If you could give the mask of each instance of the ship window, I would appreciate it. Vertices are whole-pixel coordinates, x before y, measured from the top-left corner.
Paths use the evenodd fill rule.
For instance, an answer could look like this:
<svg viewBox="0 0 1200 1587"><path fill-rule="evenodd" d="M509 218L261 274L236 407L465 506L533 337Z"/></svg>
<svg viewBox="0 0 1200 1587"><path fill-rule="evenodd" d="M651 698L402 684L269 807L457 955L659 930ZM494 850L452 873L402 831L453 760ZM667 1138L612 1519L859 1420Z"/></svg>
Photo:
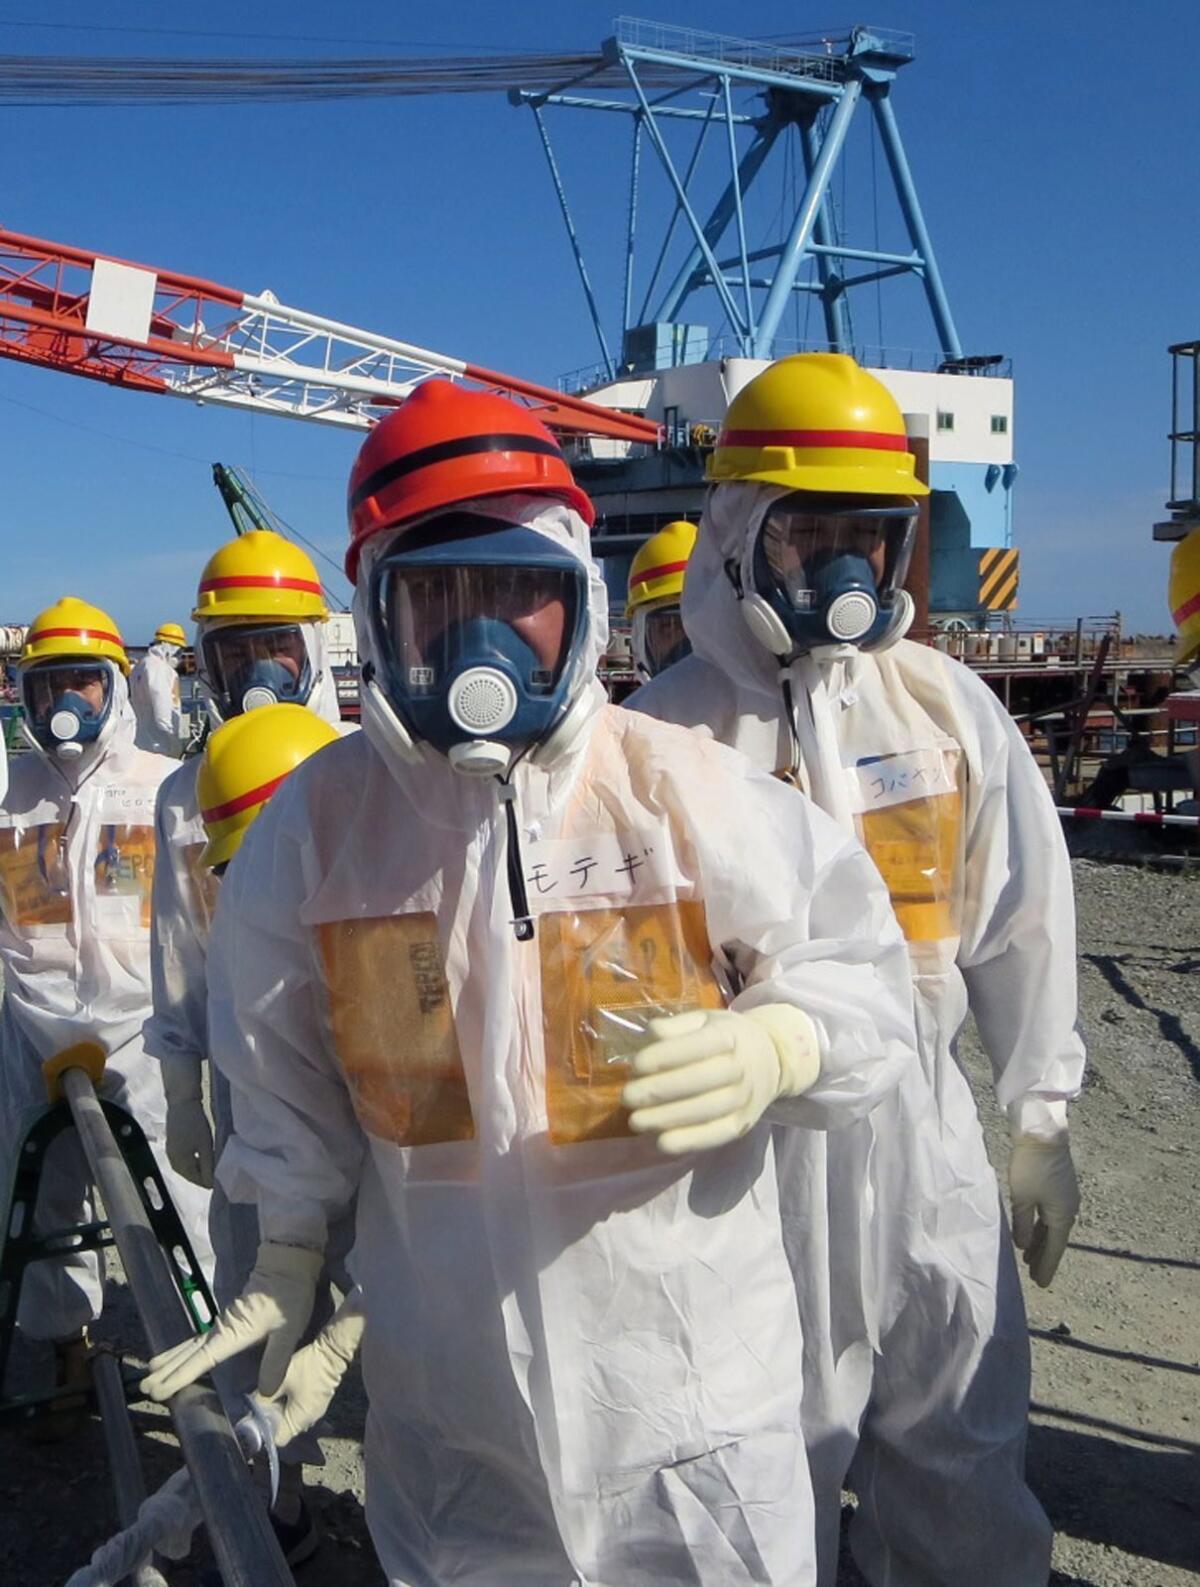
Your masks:
<svg viewBox="0 0 1200 1587"><path fill-rule="evenodd" d="M954 431L954 416L953 412L938 410L937 415L937 428L939 432Z"/></svg>
<svg viewBox="0 0 1200 1587"><path fill-rule="evenodd" d="M991 433L995 435L1004 435L1008 433L1008 419L1007 415L991 415Z"/></svg>

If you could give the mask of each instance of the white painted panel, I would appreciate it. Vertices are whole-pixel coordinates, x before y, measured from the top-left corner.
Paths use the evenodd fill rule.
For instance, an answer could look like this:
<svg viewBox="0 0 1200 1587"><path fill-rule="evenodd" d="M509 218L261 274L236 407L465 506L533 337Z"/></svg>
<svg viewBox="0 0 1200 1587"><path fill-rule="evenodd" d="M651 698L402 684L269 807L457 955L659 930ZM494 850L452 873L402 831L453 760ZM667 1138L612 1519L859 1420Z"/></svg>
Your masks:
<svg viewBox="0 0 1200 1587"><path fill-rule="evenodd" d="M93 268L86 322L87 331L144 342L148 338L157 280L156 273L110 260L98 259Z"/></svg>

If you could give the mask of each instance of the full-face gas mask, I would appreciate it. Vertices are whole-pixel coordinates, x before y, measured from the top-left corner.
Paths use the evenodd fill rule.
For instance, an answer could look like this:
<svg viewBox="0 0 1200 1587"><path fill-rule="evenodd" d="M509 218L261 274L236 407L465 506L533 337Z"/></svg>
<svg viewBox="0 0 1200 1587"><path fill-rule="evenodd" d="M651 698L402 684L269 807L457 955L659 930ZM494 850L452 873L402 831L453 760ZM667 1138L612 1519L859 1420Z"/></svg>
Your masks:
<svg viewBox="0 0 1200 1587"><path fill-rule="evenodd" d="M479 775L504 774L520 752L548 741L570 713L578 682L574 662L586 632L588 607L587 572L580 559L538 530L468 513L450 513L433 519L399 539L375 564L370 576L369 607L377 665L363 675L367 687L378 687L412 743L424 742L447 757L456 770Z"/></svg>
<svg viewBox="0 0 1200 1587"><path fill-rule="evenodd" d="M77 761L88 747L98 742L112 716L114 692L114 666L106 660L88 661L46 661L21 670L21 688L27 728L38 747L62 761Z"/></svg>
<svg viewBox="0 0 1200 1587"><path fill-rule="evenodd" d="M640 606L633 612L631 642L636 670L641 677L648 680L691 653L691 645L683 625L680 607L677 601L670 601L654 606Z"/></svg>
<svg viewBox="0 0 1200 1587"><path fill-rule="evenodd" d="M912 551L918 509L910 498L829 497L807 492L784 496L772 504L757 534L747 546L741 566L732 565L727 569L740 595L744 618L760 643L780 658L791 658L821 646L849 643L864 649L874 649L911 621L911 601L902 588Z"/></svg>
<svg viewBox="0 0 1200 1587"><path fill-rule="evenodd" d="M304 624L234 624L213 628L204 633L200 646L204 679L223 722L258 707L281 703L306 704L313 689L315 673Z"/></svg>

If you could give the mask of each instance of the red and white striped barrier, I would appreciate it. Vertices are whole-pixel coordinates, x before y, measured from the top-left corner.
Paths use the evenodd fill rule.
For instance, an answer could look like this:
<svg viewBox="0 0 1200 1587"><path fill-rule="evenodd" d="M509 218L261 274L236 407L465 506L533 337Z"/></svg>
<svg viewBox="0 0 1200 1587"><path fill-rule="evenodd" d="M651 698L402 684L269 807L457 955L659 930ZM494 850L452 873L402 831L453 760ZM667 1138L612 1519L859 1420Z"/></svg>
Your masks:
<svg viewBox="0 0 1200 1587"><path fill-rule="evenodd" d="M1152 812L1130 812L1087 807L1056 807L1058 814L1063 817L1087 820L1104 820L1148 825L1165 826L1169 825L1195 827L1200 823L1200 816L1167 814Z"/></svg>

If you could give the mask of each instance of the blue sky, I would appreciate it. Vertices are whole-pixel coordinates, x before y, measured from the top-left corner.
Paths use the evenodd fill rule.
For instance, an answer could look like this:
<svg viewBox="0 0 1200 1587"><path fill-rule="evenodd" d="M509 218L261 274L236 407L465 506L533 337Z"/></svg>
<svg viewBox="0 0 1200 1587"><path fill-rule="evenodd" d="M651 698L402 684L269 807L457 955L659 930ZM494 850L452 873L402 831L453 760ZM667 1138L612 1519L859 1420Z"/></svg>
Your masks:
<svg viewBox="0 0 1200 1587"><path fill-rule="evenodd" d="M1016 538L1023 555L1022 619L1122 611L1132 629L1164 631L1167 551L1149 539L1167 488L1168 342L1200 336L1200 230L1192 176L1200 119L1193 79L1200 36L1200 6L1156 0L1132 8L1115 0L870 0L861 18L916 33L918 59L901 74L894 102L965 347L1012 356L1016 377ZM469 359L544 381L597 356L532 120L498 94L315 105L202 108L0 109L6 155L0 218L9 228L215 279ZM283 517L337 558L344 540L344 482L357 443L349 433L131 394L0 361L2 450L0 621L19 621L68 588L109 608L135 643L164 618L186 619L202 560L231 530L208 474L213 459L246 466ZM353 5L212 0L200 11L62 0L42 11L0 3L0 52L251 56L591 49L612 30L610 5L464 2L440 8L359 0ZM612 305L625 206L623 147L587 116L568 129L561 113L564 167L584 237L602 242L598 280ZM854 21L859 13L764 0L736 7L711 0L646 0L647 13L664 20L758 36ZM911 303L885 304L885 342L905 346L930 340ZM190 16L204 35L122 29L181 28Z"/></svg>

